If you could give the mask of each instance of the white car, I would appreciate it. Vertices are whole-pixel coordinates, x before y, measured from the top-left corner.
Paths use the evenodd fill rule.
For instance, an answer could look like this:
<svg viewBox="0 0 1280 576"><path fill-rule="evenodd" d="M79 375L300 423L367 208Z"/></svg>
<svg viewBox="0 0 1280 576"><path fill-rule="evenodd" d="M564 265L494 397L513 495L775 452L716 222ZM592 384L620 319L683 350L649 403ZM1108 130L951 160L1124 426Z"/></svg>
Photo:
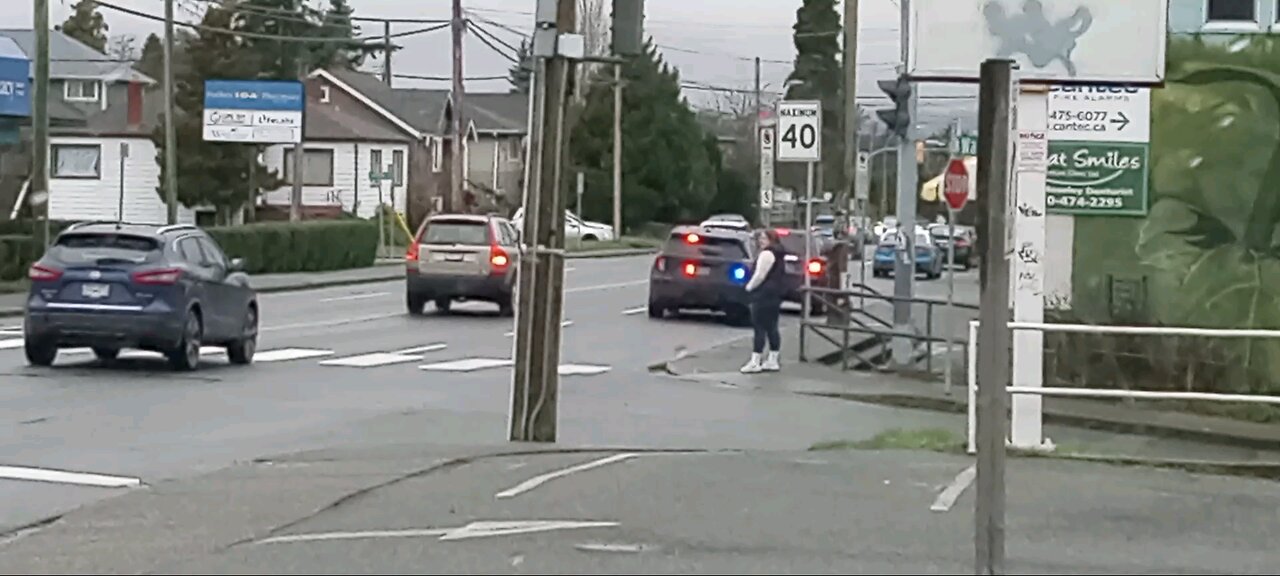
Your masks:
<svg viewBox="0 0 1280 576"><path fill-rule="evenodd" d="M584 241L610 241L615 240L612 227L602 223L582 220L570 211L565 210L565 236L566 240L575 241L580 239ZM523 207L516 211L511 220L517 230L523 231Z"/></svg>
<svg viewBox="0 0 1280 576"><path fill-rule="evenodd" d="M705 229L716 228L742 231L746 231L750 229L750 222L744 217L737 214L718 214L710 217L702 222L699 226Z"/></svg>

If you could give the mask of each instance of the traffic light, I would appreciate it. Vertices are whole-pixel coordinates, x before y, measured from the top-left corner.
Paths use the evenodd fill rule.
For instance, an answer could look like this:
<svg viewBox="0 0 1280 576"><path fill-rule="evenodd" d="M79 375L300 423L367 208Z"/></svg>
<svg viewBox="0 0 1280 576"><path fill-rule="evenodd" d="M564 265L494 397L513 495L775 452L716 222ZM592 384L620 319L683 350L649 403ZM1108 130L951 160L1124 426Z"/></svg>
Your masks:
<svg viewBox="0 0 1280 576"><path fill-rule="evenodd" d="M877 83L880 88L893 102L895 107L891 109L882 109L876 111L877 116L887 125L890 131L901 137L906 138L913 120L910 115L908 104L912 91L911 83L904 77L900 76L893 80L882 80Z"/></svg>
<svg viewBox="0 0 1280 576"><path fill-rule="evenodd" d="M612 0L613 7L611 35L612 39L612 51L615 56L636 56L642 54L644 50L643 26L644 14L644 0Z"/></svg>

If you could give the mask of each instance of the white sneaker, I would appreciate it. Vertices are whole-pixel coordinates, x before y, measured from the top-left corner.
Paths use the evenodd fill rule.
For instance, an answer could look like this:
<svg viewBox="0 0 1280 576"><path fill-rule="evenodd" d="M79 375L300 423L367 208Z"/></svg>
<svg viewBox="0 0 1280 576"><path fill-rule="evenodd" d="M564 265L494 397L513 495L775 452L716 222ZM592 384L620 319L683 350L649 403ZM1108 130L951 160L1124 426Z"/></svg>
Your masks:
<svg viewBox="0 0 1280 576"><path fill-rule="evenodd" d="M775 372L780 371L779 356L778 352L769 352L766 360L761 365L762 371L771 372Z"/></svg>
<svg viewBox="0 0 1280 576"><path fill-rule="evenodd" d="M749 362L740 369L740 372L746 374L752 374L762 372L761 358L760 354L753 353Z"/></svg>

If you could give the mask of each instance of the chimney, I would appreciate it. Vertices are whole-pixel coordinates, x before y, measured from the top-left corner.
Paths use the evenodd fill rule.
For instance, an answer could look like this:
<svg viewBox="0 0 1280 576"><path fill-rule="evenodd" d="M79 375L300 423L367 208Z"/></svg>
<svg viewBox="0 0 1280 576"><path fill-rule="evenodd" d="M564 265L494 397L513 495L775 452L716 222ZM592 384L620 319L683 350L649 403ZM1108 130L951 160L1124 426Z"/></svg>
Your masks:
<svg viewBox="0 0 1280 576"><path fill-rule="evenodd" d="M128 126L132 128L139 128L142 123L143 113L143 87L140 82L130 81L127 87L128 91L127 96L127 118Z"/></svg>

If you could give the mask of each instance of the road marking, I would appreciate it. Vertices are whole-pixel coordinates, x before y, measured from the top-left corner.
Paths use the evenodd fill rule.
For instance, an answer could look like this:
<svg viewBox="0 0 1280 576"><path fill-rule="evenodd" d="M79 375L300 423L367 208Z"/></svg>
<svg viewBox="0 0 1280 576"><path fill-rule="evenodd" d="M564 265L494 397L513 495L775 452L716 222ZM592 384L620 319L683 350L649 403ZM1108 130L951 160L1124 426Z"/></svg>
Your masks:
<svg viewBox="0 0 1280 576"><path fill-rule="evenodd" d="M550 481L573 474L605 466L637 457L637 453L623 453L596 460L560 470L540 475L525 481L514 487L496 494L495 499L509 499L534 489Z"/></svg>
<svg viewBox="0 0 1280 576"><path fill-rule="evenodd" d="M395 354L408 355L439 351L447 348L447 344L443 343L437 343L416 348L411 348L394 352L392 353Z"/></svg>
<svg viewBox="0 0 1280 576"><path fill-rule="evenodd" d="M422 365L418 368L422 370L433 371L462 372L469 372L486 369L511 366L514 363L509 359L481 358L469 358L458 360Z"/></svg>
<svg viewBox="0 0 1280 576"><path fill-rule="evenodd" d="M27 481L113 488L133 487L141 485L141 480L137 478L65 471L41 468L0 466L0 479L6 479Z"/></svg>
<svg viewBox="0 0 1280 576"><path fill-rule="evenodd" d="M959 496L972 484L976 477L976 466L970 466L958 474L951 484L946 487L938 496L932 505L930 509L935 512L948 512L954 505Z"/></svg>
<svg viewBox="0 0 1280 576"><path fill-rule="evenodd" d="M563 293L574 293L603 290L634 286L648 284L649 279L634 281L609 284L566 289Z"/></svg>
<svg viewBox="0 0 1280 576"><path fill-rule="evenodd" d="M20 326L15 328L10 328L0 329L0 336L9 337L23 337L23 330Z"/></svg>
<svg viewBox="0 0 1280 576"><path fill-rule="evenodd" d="M562 328L566 328L574 325L574 321L568 320L561 323ZM515 333L514 331L510 331L505 334L506 337L514 337Z"/></svg>
<svg viewBox="0 0 1280 576"><path fill-rule="evenodd" d="M330 366L364 368L378 367L411 362L420 361L425 357L421 355L409 355L379 352L323 361L318 364L325 366Z"/></svg>
<svg viewBox="0 0 1280 576"><path fill-rule="evenodd" d="M634 315L646 312L649 308L646 306L638 307L622 311L622 315Z"/></svg>
<svg viewBox="0 0 1280 576"><path fill-rule="evenodd" d="M0 340L0 350L5 350L21 348L23 346L24 340L23 338L17 338L15 339L10 339Z"/></svg>
<svg viewBox="0 0 1280 576"><path fill-rule="evenodd" d="M567 272L572 272L576 271L576 268L574 267L566 267L564 270L564 272L569 273Z"/></svg>
<svg viewBox="0 0 1280 576"><path fill-rule="evenodd" d="M583 375L598 375L611 371L611 366L604 366L577 364L561 364L558 368L558 372L560 376Z"/></svg>
<svg viewBox="0 0 1280 576"><path fill-rule="evenodd" d="M405 316L403 312L395 312L343 319L315 322L291 324L264 327L259 330L263 332L326 327L336 326L374 321Z"/></svg>
<svg viewBox="0 0 1280 576"><path fill-rule="evenodd" d="M257 352L254 358L255 363L266 362L280 362L313 358L333 355L335 352L331 350L325 350L301 348L285 348L280 349Z"/></svg>
<svg viewBox="0 0 1280 576"><path fill-rule="evenodd" d="M351 301L378 298L390 295L390 292L378 292L376 293L370 293L356 294L344 296L321 299L317 302L321 303Z"/></svg>
<svg viewBox="0 0 1280 576"><path fill-rule="evenodd" d="M366 539L409 538L436 538L440 541L447 541L573 529L617 527L618 522L586 521L558 521L536 520L534 521L483 521L473 522L462 527L439 529L418 529L320 533L280 536L259 540L255 545L298 543Z"/></svg>
<svg viewBox="0 0 1280 576"><path fill-rule="evenodd" d="M155 359L164 357L164 353L142 350L127 350L119 353L118 359ZM221 347L203 346L200 350L201 357L225 356L227 353L226 349ZM79 348L59 352L63 353L84 354L85 352L92 353L92 349L86 348Z"/></svg>

